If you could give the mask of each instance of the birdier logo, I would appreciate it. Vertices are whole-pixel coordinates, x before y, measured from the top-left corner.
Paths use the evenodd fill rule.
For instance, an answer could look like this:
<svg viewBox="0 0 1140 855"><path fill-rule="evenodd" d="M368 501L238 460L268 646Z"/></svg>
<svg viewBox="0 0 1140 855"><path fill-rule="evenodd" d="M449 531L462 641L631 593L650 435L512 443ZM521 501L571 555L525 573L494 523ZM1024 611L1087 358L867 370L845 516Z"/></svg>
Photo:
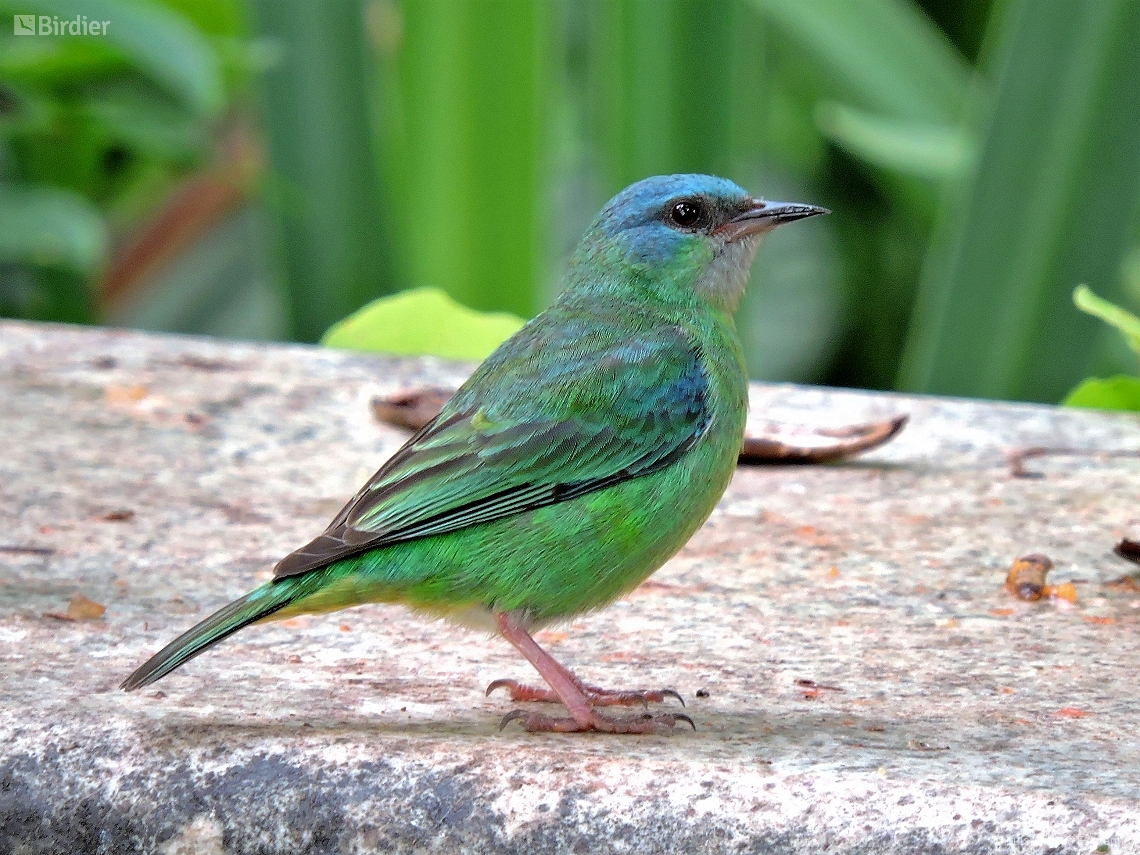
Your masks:
<svg viewBox="0 0 1140 855"><path fill-rule="evenodd" d="M14 14L13 19L13 31L15 35L84 36L106 36L110 21L89 20L86 15L77 15L71 19L50 15L40 15Z"/></svg>

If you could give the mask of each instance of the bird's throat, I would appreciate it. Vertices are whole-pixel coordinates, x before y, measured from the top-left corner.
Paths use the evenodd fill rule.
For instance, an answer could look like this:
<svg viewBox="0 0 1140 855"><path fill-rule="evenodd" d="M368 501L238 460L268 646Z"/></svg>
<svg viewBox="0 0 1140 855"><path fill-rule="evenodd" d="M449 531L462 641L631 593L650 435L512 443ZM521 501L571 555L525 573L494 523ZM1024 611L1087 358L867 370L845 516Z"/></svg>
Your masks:
<svg viewBox="0 0 1140 855"><path fill-rule="evenodd" d="M693 287L703 299L731 314L735 312L747 285L752 264L759 245L760 235L754 235L724 245L699 275Z"/></svg>

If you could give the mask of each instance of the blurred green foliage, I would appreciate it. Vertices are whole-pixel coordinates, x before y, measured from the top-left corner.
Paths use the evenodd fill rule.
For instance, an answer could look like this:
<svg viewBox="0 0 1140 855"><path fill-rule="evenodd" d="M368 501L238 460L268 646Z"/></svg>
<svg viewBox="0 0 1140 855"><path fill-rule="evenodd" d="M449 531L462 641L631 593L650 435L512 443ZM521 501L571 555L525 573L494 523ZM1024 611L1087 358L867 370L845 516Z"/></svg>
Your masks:
<svg viewBox="0 0 1140 855"><path fill-rule="evenodd" d="M136 226L177 177L205 162L227 115L256 115L267 156L260 193L248 204L264 212L265 240L241 238L272 273L264 299L239 302L244 311L277 312L289 337L313 342L335 321L382 294L431 286L476 309L532 315L552 299L566 257L594 213L614 191L648 174L691 170L724 174L765 197L825 204L835 213L772 235L763 246L739 320L753 377L1055 402L1084 377L1130 371L1133 356L1112 331L1073 308L1068 295L1082 281L1126 309L1140 307L1124 272L1140 239L1140 5L1130 0L809 0L327 0L29 0L0 0L0 11L112 19L108 39L11 36L0 19L0 313L81 321L99 317L92 290L113 241Z"/></svg>
<svg viewBox="0 0 1140 855"><path fill-rule="evenodd" d="M86 322L94 319L90 285L109 256L108 219L153 203L153 191L165 175L192 160L203 147L202 126L222 105L222 79L218 62L197 28L169 9L103 0L32 0L16 3L0 2L0 215L0 314ZM10 23L15 13L72 19L81 14L92 20L114 20L105 37L16 36Z"/></svg>

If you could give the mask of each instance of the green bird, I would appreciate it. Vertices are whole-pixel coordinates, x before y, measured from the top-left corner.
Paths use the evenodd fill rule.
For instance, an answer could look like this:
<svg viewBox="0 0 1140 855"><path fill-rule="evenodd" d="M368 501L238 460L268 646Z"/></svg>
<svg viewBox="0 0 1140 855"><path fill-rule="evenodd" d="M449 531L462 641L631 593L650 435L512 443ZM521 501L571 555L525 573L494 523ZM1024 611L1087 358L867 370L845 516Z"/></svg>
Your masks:
<svg viewBox="0 0 1140 855"><path fill-rule="evenodd" d="M817 206L758 200L727 179L698 174L652 177L632 185L609 201L590 225L568 267L560 297L485 360L433 421L409 439L339 512L323 534L277 563L274 578L184 632L129 676L121 686L129 691L146 686L248 624L376 602L398 602L428 614L499 632L537 669L549 690L498 679L487 689L508 688L513 701L561 701L568 717L513 710L500 725L516 719L529 731L668 732L687 716L669 713L610 716L597 709L681 697L671 690L611 691L584 684L536 644L530 631L602 607L632 590L682 547L710 514L731 479L743 439L748 385L734 317L761 236L780 224L828 212Z"/></svg>

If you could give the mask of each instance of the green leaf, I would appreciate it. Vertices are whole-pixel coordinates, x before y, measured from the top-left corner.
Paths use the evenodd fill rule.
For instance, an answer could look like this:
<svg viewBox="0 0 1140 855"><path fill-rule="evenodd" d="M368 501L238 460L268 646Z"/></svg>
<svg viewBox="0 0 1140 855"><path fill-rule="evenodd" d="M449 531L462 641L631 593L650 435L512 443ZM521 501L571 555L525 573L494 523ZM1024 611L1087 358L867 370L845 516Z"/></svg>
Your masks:
<svg viewBox="0 0 1140 855"><path fill-rule="evenodd" d="M1104 370L1105 346L1096 322L1071 311L1072 283L1089 282L1115 299L1119 293L1121 260L1135 239L1130 231L1140 193L1136 154L1140 147L1140 102L1135 93L1140 70L1140 5L1133 0L1090 0L1073 5L1014 0L994 24L994 99L979 119L979 149L976 170L946 196L927 258L898 382L900 388L937 394L1055 401L1082 378Z"/></svg>
<svg viewBox="0 0 1140 855"><path fill-rule="evenodd" d="M483 313L468 308L456 302L439 288L421 288L378 299L331 327L320 340L323 345L338 348L409 355L432 355L451 359L482 360L523 325L523 319L509 313Z"/></svg>
<svg viewBox="0 0 1140 855"><path fill-rule="evenodd" d="M733 60L735 31L741 28L733 2L704 4L681 0L637 0L633 2L597 2L591 21L594 44L590 74L596 96L593 111L605 190L611 192L649 175L688 172L724 174L731 172L730 137L736 120L733 114L734 69ZM676 57L701 56L700 63L678 62ZM757 104L744 107L756 111Z"/></svg>
<svg viewBox="0 0 1140 855"><path fill-rule="evenodd" d="M70 20L84 15L88 21L108 21L106 36L44 36L35 38L67 40L99 46L106 44L118 49L135 66L182 100L197 114L207 116L218 112L224 100L222 76L219 60L206 38L181 14L148 0L21 0L18 11Z"/></svg>
<svg viewBox="0 0 1140 855"><path fill-rule="evenodd" d="M263 123L269 158L268 199L282 282L287 299L293 339L314 342L334 323L378 296L398 290L387 226L412 215L406 205L392 203L381 184L370 118L374 95L361 7L357 2L314 3L309 0L255 0L250 6L260 38L280 47L280 59L260 77ZM427 242L424 252L445 253L449 234L432 234L428 222L419 238ZM430 206L440 215L452 210L454 201L444 189L430 198Z"/></svg>
<svg viewBox="0 0 1140 855"><path fill-rule="evenodd" d="M1086 286L1082 284L1073 291L1073 301L1079 309L1103 320L1123 333L1131 348L1140 356L1140 318L1112 303L1099 297Z"/></svg>
<svg viewBox="0 0 1140 855"><path fill-rule="evenodd" d="M44 267L65 268L87 276L95 276L106 257L108 241L104 219L95 207L79 195L58 188L38 187L19 188L0 184L0 262L18 262Z"/></svg>
<svg viewBox="0 0 1140 855"><path fill-rule="evenodd" d="M538 285L543 280L544 184L549 165L543 147L547 118L547 89L554 75L548 72L557 53L549 43L548 19L554 4L541 0L479 3L425 0L413 3L375 3L387 21L382 27L382 96L389 107L380 155L393 196L395 243L408 284L440 286L457 299L481 309L504 309L530 316L541 304ZM300 0L300 6L311 7L311 0ZM281 0L260 0L260 5Z"/></svg>
<svg viewBox="0 0 1140 855"><path fill-rule="evenodd" d="M946 179L962 174L970 167L973 157L973 141L959 124L934 123L892 118L832 102L823 102L816 108L816 117L821 130L836 143L853 155L875 166L926 179Z"/></svg>
<svg viewBox="0 0 1140 855"><path fill-rule="evenodd" d="M837 94L879 114L929 123L952 123L960 119L971 78L969 66L937 26L911 0L753 0L755 6L772 24L777 25L828 69Z"/></svg>
<svg viewBox="0 0 1140 855"><path fill-rule="evenodd" d="M1070 392L1063 402L1064 406L1106 410L1140 411L1140 378L1123 375L1118 375L1108 379L1087 379Z"/></svg>

